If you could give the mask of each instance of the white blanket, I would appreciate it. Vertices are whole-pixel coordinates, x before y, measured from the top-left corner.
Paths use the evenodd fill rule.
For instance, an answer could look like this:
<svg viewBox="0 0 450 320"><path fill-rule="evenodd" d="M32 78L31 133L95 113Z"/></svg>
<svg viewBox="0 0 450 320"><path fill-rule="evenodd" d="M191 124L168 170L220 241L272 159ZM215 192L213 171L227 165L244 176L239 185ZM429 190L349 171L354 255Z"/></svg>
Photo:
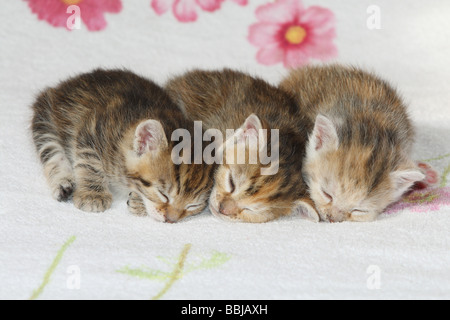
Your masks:
<svg viewBox="0 0 450 320"><path fill-rule="evenodd" d="M227 223L215 218L208 212L176 224L166 224L128 214L125 199L115 201L111 210L101 214L80 212L70 203L59 203L51 198L30 136L31 103L40 90L70 76L99 67L125 67L163 84L169 76L194 68L236 68L262 77L275 84L288 72L282 65L264 66L255 60L257 48L248 42L248 27L256 22L255 9L268 1L249 0L247 7L226 0L220 9L212 13L198 10L198 20L192 23L180 23L170 11L160 17L150 8L150 1L122 1L124 9L118 14L106 14L107 26L103 31L89 32L83 23L80 30L68 31L38 20L24 1L8 0L2 2L0 17L0 299L276 299L355 298L368 299L411 298L450 299L450 183L450 96L450 3L444 0L376 1L381 11L381 29L369 30L367 24L369 1L304 0L305 6L318 5L331 9L337 18L335 43L338 49L336 61L354 64L374 71L397 86L407 102L418 132L413 158L432 164L444 179L441 187L409 199L403 209L393 209L374 223L312 223L295 216L264 224Z"/></svg>

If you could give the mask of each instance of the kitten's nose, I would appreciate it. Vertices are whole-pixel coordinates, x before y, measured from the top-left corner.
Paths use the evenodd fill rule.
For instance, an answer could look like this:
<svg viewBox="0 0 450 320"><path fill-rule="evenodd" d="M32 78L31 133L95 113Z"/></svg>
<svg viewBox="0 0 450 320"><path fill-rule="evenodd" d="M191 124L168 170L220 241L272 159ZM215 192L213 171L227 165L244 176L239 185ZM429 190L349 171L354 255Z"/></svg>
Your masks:
<svg viewBox="0 0 450 320"><path fill-rule="evenodd" d="M328 222L333 223L335 223L336 222L333 217L334 216L328 216L327 219L328 217Z"/></svg>
<svg viewBox="0 0 450 320"><path fill-rule="evenodd" d="M178 211L174 210L167 210L164 216L165 222L170 223L175 223L179 220L181 215Z"/></svg>
<svg viewBox="0 0 450 320"><path fill-rule="evenodd" d="M341 222L345 220L344 217L343 211L335 211L337 212L330 213L326 215L327 220L331 223Z"/></svg>
<svg viewBox="0 0 450 320"><path fill-rule="evenodd" d="M165 221L164 222L172 224L177 222L175 221L174 221L170 219L169 220L166 216L165 219Z"/></svg>
<svg viewBox="0 0 450 320"><path fill-rule="evenodd" d="M234 201L230 199L226 199L219 204L219 212L224 215L236 215L239 211L239 209Z"/></svg>

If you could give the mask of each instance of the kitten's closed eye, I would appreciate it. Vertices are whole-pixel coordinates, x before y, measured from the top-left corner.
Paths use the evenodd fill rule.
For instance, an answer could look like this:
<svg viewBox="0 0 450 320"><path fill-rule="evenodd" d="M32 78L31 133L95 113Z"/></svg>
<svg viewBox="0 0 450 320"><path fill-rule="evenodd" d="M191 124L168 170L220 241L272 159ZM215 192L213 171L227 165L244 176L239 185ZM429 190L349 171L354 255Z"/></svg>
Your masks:
<svg viewBox="0 0 450 320"><path fill-rule="evenodd" d="M360 209L353 209L351 212L352 215L359 216L363 216L369 213L369 211Z"/></svg>
<svg viewBox="0 0 450 320"><path fill-rule="evenodd" d="M235 190L235 185L231 172L229 174L229 189L230 191L228 192L233 193Z"/></svg>
<svg viewBox="0 0 450 320"><path fill-rule="evenodd" d="M185 211L186 210L190 211L198 209L202 206L205 204L204 203L200 203L196 204L190 204L185 207Z"/></svg>
<svg viewBox="0 0 450 320"><path fill-rule="evenodd" d="M376 218L377 214L376 212L367 210L359 209L354 209L351 211L350 220L353 221L357 221L361 222L372 221Z"/></svg>
<svg viewBox="0 0 450 320"><path fill-rule="evenodd" d="M138 178L139 182L146 187L150 187L152 185L151 182L148 181L142 178Z"/></svg>
<svg viewBox="0 0 450 320"><path fill-rule="evenodd" d="M328 193L322 189L321 190L321 191L324 196L324 198L325 198L329 201L327 202L331 202L333 201L333 197Z"/></svg>
<svg viewBox="0 0 450 320"><path fill-rule="evenodd" d="M166 203L170 203L170 199L165 192L158 189L156 191L157 196L159 197L162 202ZM137 181L145 187L148 188L152 186L152 183L149 181L141 177L130 177L134 180Z"/></svg>
<svg viewBox="0 0 450 320"><path fill-rule="evenodd" d="M139 176L135 173L131 174L129 174L128 173L127 178L133 181L137 184L139 184L147 188L152 186L152 183L149 181L145 179L140 176Z"/></svg>
<svg viewBox="0 0 450 320"><path fill-rule="evenodd" d="M161 200L165 203L169 203L169 198L165 193L160 190L156 190L159 192L157 193Z"/></svg>

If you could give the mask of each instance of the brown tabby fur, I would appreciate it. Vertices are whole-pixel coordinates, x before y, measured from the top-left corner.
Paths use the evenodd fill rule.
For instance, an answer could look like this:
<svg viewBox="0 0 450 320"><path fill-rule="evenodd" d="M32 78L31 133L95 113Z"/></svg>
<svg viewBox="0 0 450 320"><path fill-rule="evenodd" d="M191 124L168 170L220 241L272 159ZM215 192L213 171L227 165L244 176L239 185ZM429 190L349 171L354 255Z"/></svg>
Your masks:
<svg viewBox="0 0 450 320"><path fill-rule="evenodd" d="M307 126L309 132L313 131L316 117L320 114L331 120L335 127L338 139L338 148L325 152L316 151L312 145L313 133L307 149L307 156L304 163L304 175L311 194L322 220L335 221L351 220L356 221L372 221L388 205L399 198L398 191L408 187L409 181L399 181L397 190L392 172L407 172L401 177L406 180L420 177L409 157L413 139L414 131L403 103L393 88L386 82L374 75L356 68L337 65L320 67L312 66L292 71L279 87L293 95L302 114L306 115L309 120ZM327 193L333 198L330 202Z"/></svg>
<svg viewBox="0 0 450 320"><path fill-rule="evenodd" d="M110 208L112 201L112 195L109 189L110 184L128 187L131 192L128 203L130 211L137 214L150 214L163 221L172 222L201 211L205 207L212 184L212 166L188 164L175 165L171 160L171 150L174 142L168 141L157 146L157 150L138 155L134 149L136 127L143 121L150 119L160 121L166 138L170 139L172 131L179 128L192 130L193 126L183 115L162 89L152 82L125 70L103 70L99 69L64 81L56 87L47 89L40 94L33 106L34 116L32 122L33 138L49 184L54 197L59 201L66 201L72 197L76 207L85 211L100 212ZM186 210L186 206L193 203L198 205L192 210Z"/></svg>
<svg viewBox="0 0 450 320"><path fill-rule="evenodd" d="M280 162L278 172L273 175L261 175L261 164L224 164L219 166L215 178L215 184L210 199L210 210L216 215L228 220L250 222L264 222L288 215L297 208L298 200L308 201L306 189L302 179L301 166L305 151L307 133L301 123L309 123L298 112L295 102L287 95L264 81L240 72L225 69L221 71L193 71L169 81L166 87L169 94L189 119L202 121L204 129L214 128L220 130L225 138L226 129L238 129L251 114L258 116L264 129L279 129L280 146L279 153Z"/></svg>

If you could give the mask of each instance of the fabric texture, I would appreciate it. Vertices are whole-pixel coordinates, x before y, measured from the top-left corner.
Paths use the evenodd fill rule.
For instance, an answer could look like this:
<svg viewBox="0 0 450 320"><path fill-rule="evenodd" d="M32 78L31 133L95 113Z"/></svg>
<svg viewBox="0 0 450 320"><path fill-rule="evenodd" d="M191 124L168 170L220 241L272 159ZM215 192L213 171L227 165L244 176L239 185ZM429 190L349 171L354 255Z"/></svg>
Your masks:
<svg viewBox="0 0 450 320"><path fill-rule="evenodd" d="M55 27L32 12L26 1L5 0L0 11L0 263L0 299L334 299L391 299L450 299L450 293L450 86L450 3L445 1L378 1L375 9L370 1L304 1L304 7L320 6L334 13L337 51L333 61L356 65L375 72L398 88L408 105L410 114L418 130L412 157L433 166L440 174L441 186L411 195L392 207L374 223L313 223L294 216L263 224L228 223L214 218L208 211L176 224L167 224L128 214L125 199L116 198L111 209L101 214L86 213L78 210L70 203L59 203L52 199L33 145L30 132L31 104L39 91L68 77L100 67L109 68L125 67L162 84L170 77L194 68L213 69L226 67L245 71L276 84L288 73L280 59L272 59L272 65L259 64L257 57L258 48L249 41L249 26L259 22L255 11L270 1L201 1L195 11L197 19L188 23L181 21L173 14L158 14L152 6L169 11L176 2L175 13L190 12L189 1L121 1L121 12L100 14L102 30L92 32L81 22L81 28L70 31L64 27ZM303 35L292 33L293 42L301 41Z"/></svg>

